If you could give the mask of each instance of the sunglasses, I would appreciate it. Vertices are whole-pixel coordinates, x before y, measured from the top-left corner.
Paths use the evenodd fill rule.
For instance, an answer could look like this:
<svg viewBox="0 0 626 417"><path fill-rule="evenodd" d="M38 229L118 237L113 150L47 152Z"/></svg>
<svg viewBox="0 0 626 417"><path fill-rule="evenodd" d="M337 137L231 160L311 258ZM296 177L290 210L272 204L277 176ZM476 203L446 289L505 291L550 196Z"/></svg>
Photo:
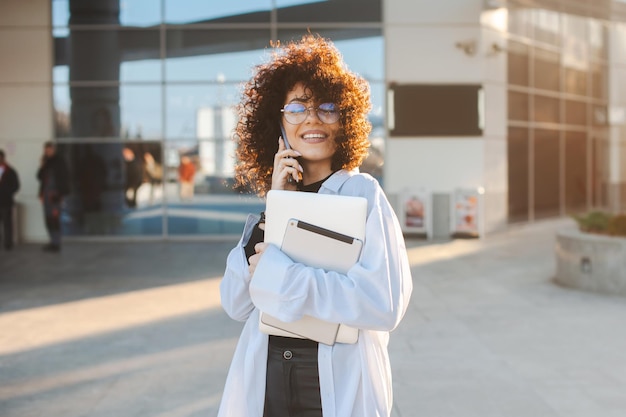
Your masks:
<svg viewBox="0 0 626 417"><path fill-rule="evenodd" d="M291 124L300 124L305 121L311 110L315 110L316 113L319 120L326 124L331 124L337 122L340 117L340 111L334 103L322 103L317 108L307 107L303 104L297 103L291 103L284 106L281 110L287 122Z"/></svg>

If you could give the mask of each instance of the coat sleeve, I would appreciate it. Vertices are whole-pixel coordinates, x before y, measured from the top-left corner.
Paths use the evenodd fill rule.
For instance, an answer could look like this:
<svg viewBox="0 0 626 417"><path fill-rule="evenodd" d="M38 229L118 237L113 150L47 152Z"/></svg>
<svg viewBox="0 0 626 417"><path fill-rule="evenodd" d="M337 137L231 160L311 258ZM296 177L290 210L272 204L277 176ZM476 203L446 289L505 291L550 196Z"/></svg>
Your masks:
<svg viewBox="0 0 626 417"><path fill-rule="evenodd" d="M10 189L10 194L14 194L18 192L20 188L19 176L18 175L16 170L12 169L8 172L11 174Z"/></svg>
<svg viewBox="0 0 626 417"><path fill-rule="evenodd" d="M244 248L247 243L260 216L250 214L248 217L241 237L238 243L230 252L227 258L225 273L220 284L220 294L222 307L225 311L232 319L240 321L245 321L248 317L254 308L249 293L250 274Z"/></svg>
<svg viewBox="0 0 626 417"><path fill-rule="evenodd" d="M37 172L36 177L39 182L38 191L38 195L40 198L43 194L43 190L44 172L44 166L42 166L38 168Z"/></svg>
<svg viewBox="0 0 626 417"><path fill-rule="evenodd" d="M412 279L404 239L396 216L378 183L367 182L363 194L368 200L368 211L364 244L360 260L345 274L310 267L293 261L273 244L265 251L256 268L250 286L251 301L261 310L287 322L298 320L305 314L327 321L345 324L363 329L390 331L397 326L405 313L412 290Z"/></svg>

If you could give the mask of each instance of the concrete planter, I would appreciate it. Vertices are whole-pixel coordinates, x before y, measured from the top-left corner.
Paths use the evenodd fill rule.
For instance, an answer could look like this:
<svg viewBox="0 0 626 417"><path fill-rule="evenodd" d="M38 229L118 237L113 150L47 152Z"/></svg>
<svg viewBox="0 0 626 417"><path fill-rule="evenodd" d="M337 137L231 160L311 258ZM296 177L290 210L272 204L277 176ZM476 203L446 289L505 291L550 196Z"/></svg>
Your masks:
<svg viewBox="0 0 626 417"><path fill-rule="evenodd" d="M601 293L626 295L626 238L585 233L573 228L559 231L556 238L556 281L563 285Z"/></svg>

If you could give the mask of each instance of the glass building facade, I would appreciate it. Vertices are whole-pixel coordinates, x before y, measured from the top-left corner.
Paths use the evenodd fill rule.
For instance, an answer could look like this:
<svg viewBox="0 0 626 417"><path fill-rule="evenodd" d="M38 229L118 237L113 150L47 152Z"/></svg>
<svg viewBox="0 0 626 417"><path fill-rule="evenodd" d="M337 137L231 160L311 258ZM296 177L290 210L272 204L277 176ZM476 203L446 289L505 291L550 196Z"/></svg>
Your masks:
<svg viewBox="0 0 626 417"><path fill-rule="evenodd" d="M251 77L253 66L264 61L271 50L270 42L295 40L309 31L333 39L349 66L368 80L372 89L372 150L362 170L382 179L384 131L384 57L380 0L347 0L325 1L297 0L234 0L226 2L190 0L115 0L96 1L52 0L52 32L54 43L53 94L55 139L71 170L72 183L63 218L64 234L69 236L188 237L239 234L247 213L261 211L265 204L254 195L233 189L234 145L230 137L237 118L233 107L239 102L240 85Z"/></svg>
<svg viewBox="0 0 626 417"><path fill-rule="evenodd" d="M350 67L370 81L373 99L371 153L362 169L380 179L391 201L398 204L406 190L423 189L444 198L459 189L484 189L485 234L506 228L507 224L557 217L599 208L618 212L626 206L626 3L622 0L477 0L426 2L407 0L41 0L0 2L0 31L7 42L0 44L0 53L9 58L0 62L0 144L24 180L18 196L20 233L25 242L46 240L35 176L43 143L54 139L71 172L71 193L64 202L63 235L78 238L155 239L238 236L248 213L263 210L264 202L253 194L233 189L234 145L231 137L241 85L251 77L254 66L266 60L273 42L298 38L309 31L333 39ZM441 236L450 236L445 206L432 214ZM452 96L454 105L433 106L428 92L439 98L444 91L464 94ZM388 106L388 97L414 91L402 106ZM476 113L462 126L461 116L468 116L464 99L470 101ZM445 135L428 129L424 122L445 127ZM412 130L402 131L404 120Z"/></svg>
<svg viewBox="0 0 626 417"><path fill-rule="evenodd" d="M584 212L592 208L608 208L609 160L609 67L608 63L610 20L552 10L509 5L508 74L508 199L509 221L524 221Z"/></svg>

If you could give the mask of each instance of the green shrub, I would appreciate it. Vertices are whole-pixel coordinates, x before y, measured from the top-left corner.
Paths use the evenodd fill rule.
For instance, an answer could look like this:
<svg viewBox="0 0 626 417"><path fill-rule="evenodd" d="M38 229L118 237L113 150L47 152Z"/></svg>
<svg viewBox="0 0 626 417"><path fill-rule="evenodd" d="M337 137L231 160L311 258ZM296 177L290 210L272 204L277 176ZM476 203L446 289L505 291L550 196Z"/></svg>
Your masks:
<svg viewBox="0 0 626 417"><path fill-rule="evenodd" d="M607 226L607 230L608 234L615 236L621 236L626 237L626 214L620 214L611 217Z"/></svg>
<svg viewBox="0 0 626 417"><path fill-rule="evenodd" d="M607 233L608 226L611 216L609 213L598 211L593 211L583 215L574 215L573 217L577 222L581 231L585 232L596 233Z"/></svg>

